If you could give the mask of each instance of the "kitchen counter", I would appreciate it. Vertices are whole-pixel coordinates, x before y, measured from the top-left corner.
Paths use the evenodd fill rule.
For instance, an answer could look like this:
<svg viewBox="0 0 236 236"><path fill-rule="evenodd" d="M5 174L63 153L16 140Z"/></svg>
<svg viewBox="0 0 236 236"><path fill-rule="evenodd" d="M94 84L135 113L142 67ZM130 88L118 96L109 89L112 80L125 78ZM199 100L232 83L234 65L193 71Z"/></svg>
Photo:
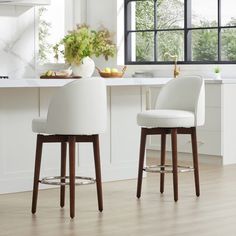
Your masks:
<svg viewBox="0 0 236 236"><path fill-rule="evenodd" d="M54 79L45 80L32 78L16 80L12 79L0 80L0 187L1 185L0 193L5 193L31 190L32 184L34 163L36 135L31 131L31 125L32 119L39 116L44 117L46 116L50 100L54 93L62 86L74 80L62 79L58 80ZM107 119L107 131L100 138L100 143L103 181L112 181L117 180L132 179L137 177L137 172L140 137L140 129L136 122L137 113L147 109L147 107L154 107L156 98L161 88L170 78L118 78L116 79L106 79L108 100L107 101L108 112ZM198 149L200 154L205 154L209 160L213 156L220 160L222 164L231 164L236 163L235 152L236 154L236 146L234 142L236 139L236 128L236 115L234 103L236 99L236 79L228 79L218 80L206 79L206 124L198 129ZM46 144L43 150L42 176L54 176L59 174L59 167L60 147L55 144ZM79 145L78 154L78 174L84 176L94 176L93 155L91 145L84 143ZM178 137L178 151L187 153L191 152L191 146L190 139L187 135ZM155 150L159 150L160 146L155 136L154 138L148 139L147 148ZM167 142L167 150L171 150L171 146Z"/></svg>
<svg viewBox="0 0 236 236"><path fill-rule="evenodd" d="M12 79L8 79L0 80L0 88L35 88L54 87L59 87L63 86L68 83L74 81L74 79L32 79L28 78L30 79L22 79L18 80ZM169 81L171 79L169 78L119 78L115 78L113 79L106 79L106 82L107 86L145 86L158 85L162 85Z"/></svg>
<svg viewBox="0 0 236 236"><path fill-rule="evenodd" d="M0 80L0 88L34 88L55 87L60 87L74 80L72 79L44 79L26 78L25 78L17 80L13 79L4 79ZM107 86L155 86L162 85L169 81L171 79L169 78L119 78L115 78L113 79L106 79ZM206 83L221 84L236 84L236 79L232 79L228 78L228 79L217 80L211 79L205 79Z"/></svg>

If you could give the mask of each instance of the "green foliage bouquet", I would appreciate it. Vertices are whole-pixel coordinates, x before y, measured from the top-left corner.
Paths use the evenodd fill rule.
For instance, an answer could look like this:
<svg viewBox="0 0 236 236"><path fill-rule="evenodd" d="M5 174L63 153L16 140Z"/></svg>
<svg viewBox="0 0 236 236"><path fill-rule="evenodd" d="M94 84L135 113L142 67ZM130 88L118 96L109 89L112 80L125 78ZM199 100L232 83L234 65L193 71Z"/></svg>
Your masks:
<svg viewBox="0 0 236 236"><path fill-rule="evenodd" d="M112 36L108 29L104 28L100 29L97 31L91 29L86 25L78 25L76 29L70 32L57 44L54 47L55 58L58 59L60 53L62 53L67 63L71 64L80 65L84 57L88 57L97 56L95 57L104 56L106 60L110 57L114 56L116 52L116 47L112 40ZM61 45L64 46L63 49L60 50Z"/></svg>

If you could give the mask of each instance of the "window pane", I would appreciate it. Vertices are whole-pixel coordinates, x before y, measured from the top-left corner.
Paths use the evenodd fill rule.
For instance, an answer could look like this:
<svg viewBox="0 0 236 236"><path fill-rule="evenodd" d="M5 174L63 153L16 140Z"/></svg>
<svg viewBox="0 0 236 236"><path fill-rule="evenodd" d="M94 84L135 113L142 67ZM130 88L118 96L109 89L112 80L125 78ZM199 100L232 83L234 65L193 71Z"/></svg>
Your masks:
<svg viewBox="0 0 236 236"><path fill-rule="evenodd" d="M192 33L192 61L216 61L218 57L218 34L217 30L209 29L205 29L203 30L193 30Z"/></svg>
<svg viewBox="0 0 236 236"><path fill-rule="evenodd" d="M157 43L158 61L170 61L174 60L167 56L165 53L169 53L172 55L177 55L179 61L183 61L184 59L184 33L181 29L181 31L162 32L158 32L157 37Z"/></svg>
<svg viewBox="0 0 236 236"><path fill-rule="evenodd" d="M236 61L236 28L232 29L222 29L221 34L222 32L222 60L225 61Z"/></svg>
<svg viewBox="0 0 236 236"><path fill-rule="evenodd" d="M154 59L154 33L152 32L139 32L135 33L131 33L131 61L141 61L139 62L145 61L153 61Z"/></svg>
<svg viewBox="0 0 236 236"><path fill-rule="evenodd" d="M53 46L57 43L64 37L65 33L65 0L51 0L51 5L49 6L38 7L39 15L39 48L38 59L40 64L49 63L53 63L55 62L53 50ZM64 62L64 58L60 58L59 62Z"/></svg>
<svg viewBox="0 0 236 236"><path fill-rule="evenodd" d="M157 28L160 29L179 28L183 28L184 26L184 0L157 0Z"/></svg>
<svg viewBox="0 0 236 236"><path fill-rule="evenodd" d="M146 1L138 1L134 2L134 1L128 3L128 10L130 7L131 13L130 17L131 19L131 23L129 27L129 30L139 30L154 29L154 1L152 0L148 0Z"/></svg>
<svg viewBox="0 0 236 236"><path fill-rule="evenodd" d="M221 18L221 22L222 26L230 25L232 26L236 26L236 4L235 0L225 0L221 1L221 14L222 12Z"/></svg>
<svg viewBox="0 0 236 236"><path fill-rule="evenodd" d="M202 27L217 26L218 19L217 14L218 16L218 0L192 0L192 27Z"/></svg>

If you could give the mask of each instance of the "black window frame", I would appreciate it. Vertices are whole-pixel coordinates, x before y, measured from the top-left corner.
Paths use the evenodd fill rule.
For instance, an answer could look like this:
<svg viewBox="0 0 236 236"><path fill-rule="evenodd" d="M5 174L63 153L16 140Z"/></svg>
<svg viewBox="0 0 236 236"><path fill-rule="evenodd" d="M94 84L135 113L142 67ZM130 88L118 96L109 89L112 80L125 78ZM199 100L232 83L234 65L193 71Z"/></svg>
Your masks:
<svg viewBox="0 0 236 236"><path fill-rule="evenodd" d="M184 0L184 28L176 29L177 28L169 29L157 29L156 24L157 16L156 11L157 13L157 0L153 0L154 2L154 29L150 30L151 29L141 30L127 30L132 28L130 27L131 23L131 9L129 6L129 2L146 1L144 0L124 0L124 39L125 43L124 47L125 51L125 64L130 65L159 65L172 64L172 61L157 61L157 46L156 39L158 31L184 31L184 61L178 61L178 64L200 64L198 65L205 64L236 64L236 60L234 61L221 61L221 33L222 29L230 29L235 28L236 30L236 26L221 26L221 0L216 0L218 5L218 10L217 14L218 20L217 26L213 27L190 27L191 23L191 0ZM191 61L191 36L190 32L194 30L202 30L204 29L214 29L218 31L218 56L216 61ZM154 32L154 61L131 61L131 41L130 37L131 33L135 33L136 32Z"/></svg>

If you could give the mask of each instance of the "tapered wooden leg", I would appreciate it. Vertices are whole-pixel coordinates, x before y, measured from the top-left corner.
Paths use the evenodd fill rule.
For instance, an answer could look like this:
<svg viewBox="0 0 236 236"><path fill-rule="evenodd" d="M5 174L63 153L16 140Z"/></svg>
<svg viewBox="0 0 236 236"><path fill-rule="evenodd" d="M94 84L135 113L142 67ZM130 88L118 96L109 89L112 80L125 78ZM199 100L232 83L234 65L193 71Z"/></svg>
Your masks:
<svg viewBox="0 0 236 236"><path fill-rule="evenodd" d="M75 144L76 140L75 136L70 136L69 139L69 177L70 185L69 183L70 189L70 217L73 218L74 218L75 214Z"/></svg>
<svg viewBox="0 0 236 236"><path fill-rule="evenodd" d="M141 194L142 183L143 173L144 160L145 154L146 138L146 132L145 128L142 128L141 131L140 149L139 160L138 178L137 187L137 195L136 193L137 198L140 198Z"/></svg>
<svg viewBox="0 0 236 236"><path fill-rule="evenodd" d="M61 145L61 177L64 178L65 178L66 174L66 154L67 144L66 142L62 142ZM61 185L60 188L60 206L63 208L65 204L65 185ZM61 184L64 184L65 183L65 179L61 179Z"/></svg>
<svg viewBox="0 0 236 236"><path fill-rule="evenodd" d="M103 210L103 198L102 189L101 172L100 158L99 141L99 137L98 135L94 135L93 147L94 155L95 168L96 180L97 194L98 204L98 208L101 213Z"/></svg>
<svg viewBox="0 0 236 236"><path fill-rule="evenodd" d="M192 133L191 134L192 147L193 157L194 174L195 180L195 185L196 195L199 196L200 196L200 189L199 178L199 174L198 157L197 142L196 127L192 127L194 128L191 128Z"/></svg>
<svg viewBox="0 0 236 236"><path fill-rule="evenodd" d="M42 150L43 144L42 140L42 136L41 135L37 135L36 153L35 160L34 178L33 191L32 202L32 206L31 210L33 214L36 213L37 204L38 192L39 179L40 173L41 162Z"/></svg>
<svg viewBox="0 0 236 236"><path fill-rule="evenodd" d="M178 174L177 157L177 129L172 129L171 133L172 149L172 157L173 173L173 184L174 196L174 200L177 201L178 201Z"/></svg>
<svg viewBox="0 0 236 236"><path fill-rule="evenodd" d="M165 161L166 145L166 135L167 134L163 133L161 135L161 165L163 166L165 165ZM160 192L163 193L164 191L164 179L165 173L161 173L160 178ZM161 170L163 171L166 169L163 167L161 167Z"/></svg>

